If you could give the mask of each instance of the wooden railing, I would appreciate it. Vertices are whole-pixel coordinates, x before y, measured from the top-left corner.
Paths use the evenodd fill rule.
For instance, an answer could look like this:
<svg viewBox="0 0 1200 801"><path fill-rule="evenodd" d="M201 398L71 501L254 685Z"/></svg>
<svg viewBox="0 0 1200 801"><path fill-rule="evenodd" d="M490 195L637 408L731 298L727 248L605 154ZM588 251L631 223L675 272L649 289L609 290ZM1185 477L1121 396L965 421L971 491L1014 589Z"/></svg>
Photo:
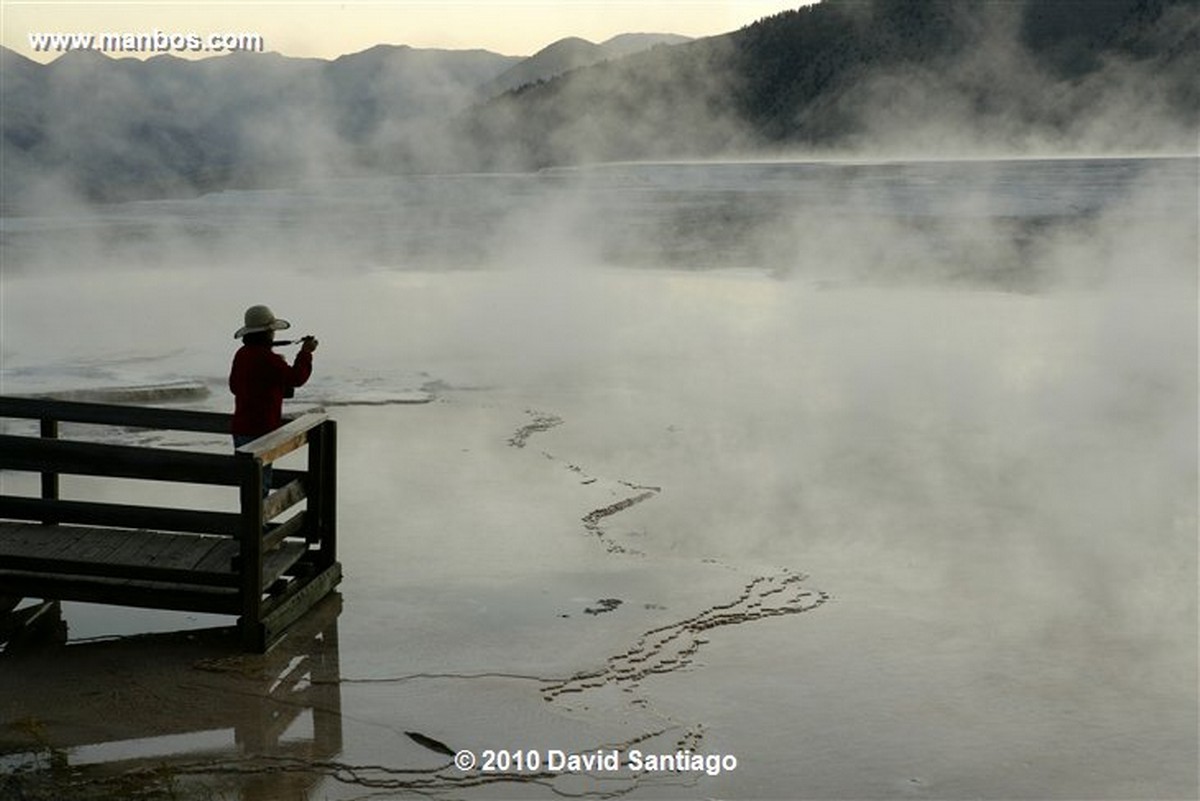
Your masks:
<svg viewBox="0 0 1200 801"><path fill-rule="evenodd" d="M60 439L60 423L77 423L228 435L231 416L217 413L0 396L0 417L40 420L40 436L0 435L0 469L40 473L40 496L12 496L0 487L0 519L22 523L0 522L0 547L0 594L237 614L247 648L263 651L284 629L341 579L336 553L336 424L322 412L307 413L233 452L221 453ZM237 487L238 512L109 503L61 498L59 475L81 475ZM307 470L272 468L271 487L264 487L264 469L300 448L307 448ZM121 556L102 552L114 540L112 529L137 530L128 543L114 546ZM96 544L92 552L63 543L85 530ZM212 536L230 538L232 547L214 546ZM189 565L191 551L206 549L204 557ZM278 521L304 500L306 508ZM29 531L31 522L42 525L43 535Z"/></svg>

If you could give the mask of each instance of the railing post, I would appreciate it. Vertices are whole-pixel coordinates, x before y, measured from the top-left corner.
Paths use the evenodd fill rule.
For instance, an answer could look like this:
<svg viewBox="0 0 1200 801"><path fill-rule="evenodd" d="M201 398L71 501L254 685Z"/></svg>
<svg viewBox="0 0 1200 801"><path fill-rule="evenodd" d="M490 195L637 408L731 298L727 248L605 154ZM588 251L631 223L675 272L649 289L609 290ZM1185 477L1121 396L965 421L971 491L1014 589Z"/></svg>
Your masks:
<svg viewBox="0 0 1200 801"><path fill-rule="evenodd" d="M60 496L59 473L50 471L42 471L41 476L41 496L43 500L52 501L58 501ZM58 439L58 420L50 418L40 418L40 437L50 439ZM42 520L43 525L55 525L60 521L51 514L46 514Z"/></svg>
<svg viewBox="0 0 1200 801"><path fill-rule="evenodd" d="M239 552L241 607L240 627L243 645L246 649L258 652L265 650L265 636L262 624L262 579L263 561L262 546L263 524L263 473L261 460L247 454L239 454L240 499Z"/></svg>
<svg viewBox="0 0 1200 801"><path fill-rule="evenodd" d="M336 423L332 420L327 420L309 432L308 473L309 513L313 518L313 531L319 546L318 565L323 569L336 563Z"/></svg>

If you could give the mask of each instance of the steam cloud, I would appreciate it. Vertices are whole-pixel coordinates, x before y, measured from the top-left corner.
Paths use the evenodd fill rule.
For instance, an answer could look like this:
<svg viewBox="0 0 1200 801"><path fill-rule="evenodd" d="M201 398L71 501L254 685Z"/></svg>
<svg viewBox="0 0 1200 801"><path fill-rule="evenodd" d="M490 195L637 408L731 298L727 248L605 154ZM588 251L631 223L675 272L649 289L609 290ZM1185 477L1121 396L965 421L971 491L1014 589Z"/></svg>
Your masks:
<svg viewBox="0 0 1200 801"><path fill-rule="evenodd" d="M788 163L791 145L772 151L780 163L613 165L518 174L348 178L356 170L387 171L389 156L406 164L524 169L530 155L516 139L441 139L444 117L394 114L382 104L352 108L280 62L225 60L204 67L232 86L251 68L257 85L289 88L311 104L230 109L218 98L138 114L188 131L212 114L238 117L238 156L285 164L298 181L290 189L216 193L197 198L91 207L63 173L6 160L31 181L21 201L55 214L3 219L4 391L22 390L45 372L77 378L198 376L219 385L240 310L263 300L323 338L319 369L329 383L417 382L417 374L528 395L597 397L562 429L621 475L645 476L668 489L629 515L649 532L658 551L796 561L837 553L882 576L913 578L992 628L996 650L1040 648L1073 666L1103 661L1113 687L1172 685L1195 675L1197 527L1197 168L1194 127L1137 64L1112 61L1082 80L1101 102L1060 108L1052 66L1026 59L1014 9L990 3L990 23L963 61L873 75L840 98L839 112L860 122L854 139L818 153L857 161ZM705 64L673 61L661 50L565 77L546 106L489 105L475 131L522 131L522 111L556 120L542 155L554 164L746 150L757 143L727 102L739 88ZM1147 150L1187 157L1097 161L1094 192L1062 195L1053 160L933 164L883 162L899 155L1034 157ZM164 152L183 165L195 154L121 139L119 121L100 114L54 132L55 140L89 142L135 174ZM98 73L65 64L45 112L57 120L94 92ZM644 87L673 87L618 133L588 115L600 96L619 107L642 105ZM430 95L411 99L466 110L472 98L458 78L437 70L421 78ZM104 70L104 98L110 109L140 109L145 97L118 71ZM179 64L148 65L172 97L185 97ZM383 59L365 81L387 96L401 68ZM1000 76L1007 82L987 109L976 106L979 85ZM1163 37L1187 37L1179 18L1163 18ZM719 65L730 55L712 48L693 51ZM1057 118L1058 125L1027 126L1029 118Z"/></svg>

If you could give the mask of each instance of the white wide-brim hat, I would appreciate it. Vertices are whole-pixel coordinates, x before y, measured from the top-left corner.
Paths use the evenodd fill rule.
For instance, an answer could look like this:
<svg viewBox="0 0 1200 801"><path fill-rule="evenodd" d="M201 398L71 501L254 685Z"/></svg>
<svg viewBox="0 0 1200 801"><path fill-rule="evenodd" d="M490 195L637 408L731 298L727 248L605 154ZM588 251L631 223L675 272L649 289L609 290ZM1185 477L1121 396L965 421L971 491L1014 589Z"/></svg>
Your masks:
<svg viewBox="0 0 1200 801"><path fill-rule="evenodd" d="M235 339L240 338L247 334L265 331L286 329L290 327L290 323L286 320L277 318L269 307L265 305L253 305L246 310L244 316L244 326L233 335Z"/></svg>

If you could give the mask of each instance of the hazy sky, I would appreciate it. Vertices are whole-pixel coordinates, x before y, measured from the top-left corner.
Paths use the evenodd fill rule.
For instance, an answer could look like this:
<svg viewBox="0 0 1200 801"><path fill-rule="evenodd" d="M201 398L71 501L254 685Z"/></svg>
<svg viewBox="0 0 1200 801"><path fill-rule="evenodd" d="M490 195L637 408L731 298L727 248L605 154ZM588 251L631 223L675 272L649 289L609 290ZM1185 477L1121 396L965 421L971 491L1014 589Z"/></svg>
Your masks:
<svg viewBox="0 0 1200 801"><path fill-rule="evenodd" d="M780 11L805 5L808 0L527 0L518 3L507 0L376 0L256 2L237 0L198 3L95 0L0 0L3 45L38 61L50 61L56 54L36 53L28 38L35 33L140 33L197 34L257 33L263 37L265 49L286 55L331 58L382 43L428 48L468 49L481 48L509 55L530 55L555 40L575 35L598 43L617 34L631 32L665 32L697 37L728 32Z"/></svg>

